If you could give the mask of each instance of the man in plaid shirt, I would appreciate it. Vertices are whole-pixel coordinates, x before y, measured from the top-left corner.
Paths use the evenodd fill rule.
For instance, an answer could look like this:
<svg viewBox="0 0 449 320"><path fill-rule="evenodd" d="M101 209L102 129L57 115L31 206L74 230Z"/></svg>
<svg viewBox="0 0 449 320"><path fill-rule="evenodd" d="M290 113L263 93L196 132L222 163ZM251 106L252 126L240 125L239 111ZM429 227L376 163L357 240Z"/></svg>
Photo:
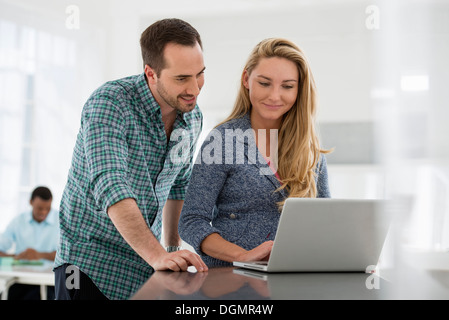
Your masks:
<svg viewBox="0 0 449 320"><path fill-rule="evenodd" d="M179 217L191 173L193 153L202 127L202 114L196 103L197 98L204 83L204 65L200 35L190 24L178 19L164 19L153 24L142 33L140 41L145 73L109 82L97 89L87 101L82 111L81 126L76 143L66 185L60 205L60 241L55 261L55 286L57 299L127 299L145 282L154 270L186 271L189 266L193 266L199 271L206 271L207 267L198 255L187 250L177 250L182 242L177 231ZM164 241L169 249L165 249L159 244L163 226Z"/></svg>

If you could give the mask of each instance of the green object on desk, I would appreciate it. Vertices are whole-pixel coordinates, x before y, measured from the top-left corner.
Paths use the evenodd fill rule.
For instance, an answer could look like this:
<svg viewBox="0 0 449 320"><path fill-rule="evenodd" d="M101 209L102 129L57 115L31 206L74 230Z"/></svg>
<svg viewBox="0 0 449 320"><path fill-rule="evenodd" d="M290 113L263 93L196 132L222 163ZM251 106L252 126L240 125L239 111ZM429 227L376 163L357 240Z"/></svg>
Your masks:
<svg viewBox="0 0 449 320"><path fill-rule="evenodd" d="M0 257L0 265L3 266L11 266L14 260L14 258L12 257Z"/></svg>
<svg viewBox="0 0 449 320"><path fill-rule="evenodd" d="M43 262L40 260L24 260L20 259L22 260L13 260L12 265L43 265Z"/></svg>
<svg viewBox="0 0 449 320"><path fill-rule="evenodd" d="M26 260L22 259L18 260L13 258L14 257L0 257L0 265L3 266L12 266L31 265L42 265L44 264L42 260Z"/></svg>

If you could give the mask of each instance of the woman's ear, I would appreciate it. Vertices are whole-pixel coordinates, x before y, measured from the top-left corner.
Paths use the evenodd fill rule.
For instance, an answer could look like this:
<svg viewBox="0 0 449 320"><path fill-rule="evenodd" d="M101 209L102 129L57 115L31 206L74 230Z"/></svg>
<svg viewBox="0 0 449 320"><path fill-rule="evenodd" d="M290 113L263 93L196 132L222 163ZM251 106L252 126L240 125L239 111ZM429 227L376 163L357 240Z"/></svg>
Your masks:
<svg viewBox="0 0 449 320"><path fill-rule="evenodd" d="M149 65L145 65L144 72L147 78L148 83L151 84L156 84L158 79L157 74Z"/></svg>
<svg viewBox="0 0 449 320"><path fill-rule="evenodd" d="M246 69L245 69L242 75L242 83L246 89L249 89L249 75Z"/></svg>

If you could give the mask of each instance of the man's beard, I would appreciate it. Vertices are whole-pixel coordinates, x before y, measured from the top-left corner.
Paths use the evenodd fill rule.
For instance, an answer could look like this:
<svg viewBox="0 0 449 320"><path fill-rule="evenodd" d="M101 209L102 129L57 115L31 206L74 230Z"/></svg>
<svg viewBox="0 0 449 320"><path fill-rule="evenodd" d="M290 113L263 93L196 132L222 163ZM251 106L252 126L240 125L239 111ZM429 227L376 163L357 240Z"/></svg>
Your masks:
<svg viewBox="0 0 449 320"><path fill-rule="evenodd" d="M173 108L179 111L184 113L191 112L194 108L196 104L196 98L194 103L182 103L182 99L183 97L187 99L187 100L192 99L195 97L192 95L178 95L176 98L169 95L165 89L161 82L159 82L157 87L157 91L159 95L164 101L166 103Z"/></svg>

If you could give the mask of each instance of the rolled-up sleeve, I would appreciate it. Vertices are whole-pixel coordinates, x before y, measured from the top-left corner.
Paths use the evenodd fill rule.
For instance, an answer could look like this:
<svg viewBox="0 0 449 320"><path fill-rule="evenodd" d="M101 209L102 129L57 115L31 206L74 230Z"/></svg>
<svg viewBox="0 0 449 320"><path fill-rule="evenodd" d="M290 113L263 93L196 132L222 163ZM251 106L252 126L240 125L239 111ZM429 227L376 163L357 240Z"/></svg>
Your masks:
<svg viewBox="0 0 449 320"><path fill-rule="evenodd" d="M109 207L121 200L128 198L136 198L129 183L130 179L127 177L128 171L128 150L126 138L126 131L120 124L123 116L116 110L114 105L109 100L104 99L102 108L96 108L95 113L87 115L83 124L84 146L84 151L86 156L89 173L89 178L94 196L97 206L106 212Z"/></svg>

